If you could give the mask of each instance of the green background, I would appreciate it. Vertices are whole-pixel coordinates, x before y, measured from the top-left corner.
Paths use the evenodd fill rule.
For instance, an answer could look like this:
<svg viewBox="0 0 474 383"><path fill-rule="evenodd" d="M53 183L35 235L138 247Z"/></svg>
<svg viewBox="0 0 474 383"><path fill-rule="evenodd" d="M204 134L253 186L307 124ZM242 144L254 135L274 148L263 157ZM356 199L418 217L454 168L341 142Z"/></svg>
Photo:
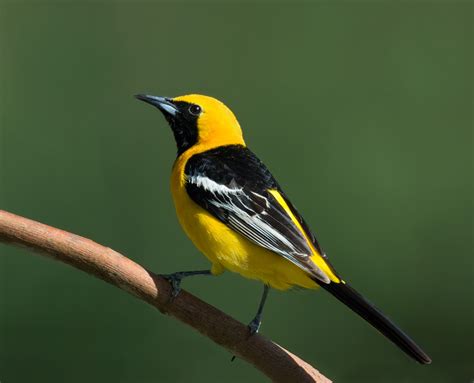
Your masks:
<svg viewBox="0 0 474 383"><path fill-rule="evenodd" d="M473 2L328 2L312 4L238 3L54 3L2 2L0 3L0 207L90 238L114 248L156 272L206 268L207 262L184 236L175 217L167 181L176 152L170 131L159 112L131 97L138 92L172 96L194 92L212 95L224 101L238 116L250 147L263 159L315 231L339 272L424 346L435 362L430 366L418 366L325 292L271 292L261 332L304 358L338 382L470 382L474 377L472 203ZM71 268L22 250L0 245L0 379L1 383L32 382L262 382L263 376L240 359L230 364L230 354L199 334L115 288ZM228 273L216 279L199 278L185 281L185 288L245 323L255 314L261 289L259 284Z"/></svg>

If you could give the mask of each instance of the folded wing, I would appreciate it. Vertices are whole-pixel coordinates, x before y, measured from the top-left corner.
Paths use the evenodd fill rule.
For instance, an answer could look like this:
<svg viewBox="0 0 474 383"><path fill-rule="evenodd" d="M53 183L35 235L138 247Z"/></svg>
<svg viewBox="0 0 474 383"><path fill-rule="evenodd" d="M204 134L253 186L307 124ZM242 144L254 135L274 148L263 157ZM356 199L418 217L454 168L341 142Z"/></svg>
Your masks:
<svg viewBox="0 0 474 383"><path fill-rule="evenodd" d="M282 256L314 277L319 281L325 283L331 282L328 275L309 258L315 253L300 225L294 222L295 218L282 201L283 194L279 192L279 186L263 163L249 150L240 146L227 146L193 156L188 162L185 170L186 176L186 189L191 199L226 225L256 244Z"/></svg>

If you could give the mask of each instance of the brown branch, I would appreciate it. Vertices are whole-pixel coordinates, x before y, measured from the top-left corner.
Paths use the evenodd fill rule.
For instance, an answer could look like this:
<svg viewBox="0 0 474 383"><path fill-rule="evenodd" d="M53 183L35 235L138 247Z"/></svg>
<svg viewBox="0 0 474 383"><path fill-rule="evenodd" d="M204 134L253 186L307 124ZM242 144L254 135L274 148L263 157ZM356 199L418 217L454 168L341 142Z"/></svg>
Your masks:
<svg viewBox="0 0 474 383"><path fill-rule="evenodd" d="M233 354L250 363L275 382L309 382L326 383L330 381L309 364L277 344L258 334L250 337L246 326L217 309L185 291L181 291L177 298L170 303L169 299L171 290L168 282L117 252L80 236L0 210L0 241L30 248L95 276L149 303L161 311L189 325L218 344L224 347Z"/></svg>

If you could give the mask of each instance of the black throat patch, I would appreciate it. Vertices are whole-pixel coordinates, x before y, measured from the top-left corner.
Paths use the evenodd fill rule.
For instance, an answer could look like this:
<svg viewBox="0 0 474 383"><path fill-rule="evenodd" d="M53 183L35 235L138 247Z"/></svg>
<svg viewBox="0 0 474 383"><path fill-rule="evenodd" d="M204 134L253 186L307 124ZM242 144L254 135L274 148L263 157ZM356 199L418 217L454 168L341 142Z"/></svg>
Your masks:
<svg viewBox="0 0 474 383"><path fill-rule="evenodd" d="M173 132L177 147L177 156L179 156L198 142L198 116L189 113L189 109L192 104L181 101L177 101L173 104L179 109L180 113L174 117L167 117L168 122Z"/></svg>

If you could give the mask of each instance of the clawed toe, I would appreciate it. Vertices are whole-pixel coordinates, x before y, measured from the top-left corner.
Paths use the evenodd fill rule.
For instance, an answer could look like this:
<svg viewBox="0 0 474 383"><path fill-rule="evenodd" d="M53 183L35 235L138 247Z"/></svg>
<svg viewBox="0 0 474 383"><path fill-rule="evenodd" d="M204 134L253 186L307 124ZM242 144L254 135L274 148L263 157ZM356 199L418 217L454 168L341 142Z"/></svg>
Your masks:
<svg viewBox="0 0 474 383"><path fill-rule="evenodd" d="M195 271L183 271L177 272L170 274L160 274L160 276L166 279L171 284L172 290L170 300L176 298L181 290L180 286L182 279L190 276L199 275L212 275L210 270L199 270Z"/></svg>
<svg viewBox="0 0 474 383"><path fill-rule="evenodd" d="M258 333L261 325L261 321L260 318L255 317L248 325L249 331L250 331L250 335L254 335L254 334Z"/></svg>
<svg viewBox="0 0 474 383"><path fill-rule="evenodd" d="M178 295L181 290L181 289L180 285L183 277L178 271L177 273L169 274L160 274L160 276L166 279L171 285L172 289L171 296L171 300L175 299Z"/></svg>

